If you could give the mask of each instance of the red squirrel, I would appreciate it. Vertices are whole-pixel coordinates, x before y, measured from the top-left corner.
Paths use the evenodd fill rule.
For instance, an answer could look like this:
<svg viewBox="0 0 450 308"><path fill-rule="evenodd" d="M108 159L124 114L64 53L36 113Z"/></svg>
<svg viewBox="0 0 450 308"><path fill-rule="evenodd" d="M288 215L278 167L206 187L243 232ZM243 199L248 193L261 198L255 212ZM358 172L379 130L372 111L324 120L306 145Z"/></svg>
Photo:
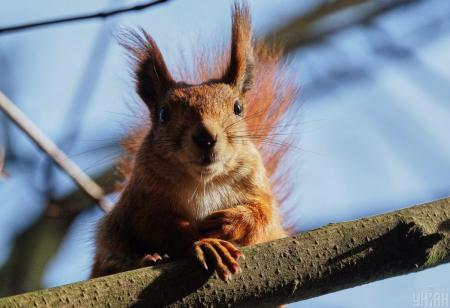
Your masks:
<svg viewBox="0 0 450 308"><path fill-rule="evenodd" d="M91 276L96 277L134 269L158 262L166 253L172 261L193 255L206 270L215 270L221 279L226 280L241 271L238 260L243 255L239 247L278 239L286 236L273 186L284 182L273 178L287 148L284 144L277 147L273 132L295 99L296 91L295 83L288 77L278 49L262 44L254 44L248 6L236 2L233 7L231 47L209 65L199 56L195 73L204 81L196 83L174 80L155 41L146 33L129 32L125 47L130 51L135 61L136 92L149 111L150 121L126 141L132 159L125 171L126 180L118 204L99 223L96 236L96 252Z"/></svg>

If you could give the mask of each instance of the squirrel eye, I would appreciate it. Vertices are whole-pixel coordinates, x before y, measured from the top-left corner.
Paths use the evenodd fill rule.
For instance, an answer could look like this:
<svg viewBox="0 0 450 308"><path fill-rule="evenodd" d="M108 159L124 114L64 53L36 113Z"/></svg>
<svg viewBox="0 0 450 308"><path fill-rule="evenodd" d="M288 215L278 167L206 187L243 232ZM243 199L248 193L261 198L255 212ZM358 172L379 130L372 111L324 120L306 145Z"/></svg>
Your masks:
<svg viewBox="0 0 450 308"><path fill-rule="evenodd" d="M234 114L238 115L242 115L243 109L243 108L242 104L238 101L237 100L234 104Z"/></svg>
<svg viewBox="0 0 450 308"><path fill-rule="evenodd" d="M161 107L158 111L158 119L160 123L163 123L168 121L169 119L169 112L167 107Z"/></svg>

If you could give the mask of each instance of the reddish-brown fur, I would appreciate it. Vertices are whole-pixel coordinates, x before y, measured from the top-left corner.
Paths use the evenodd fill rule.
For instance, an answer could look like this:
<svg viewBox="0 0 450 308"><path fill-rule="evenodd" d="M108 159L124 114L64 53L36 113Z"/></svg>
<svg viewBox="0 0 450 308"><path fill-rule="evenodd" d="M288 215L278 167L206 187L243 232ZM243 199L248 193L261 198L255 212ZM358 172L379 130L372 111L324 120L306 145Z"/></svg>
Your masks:
<svg viewBox="0 0 450 308"><path fill-rule="evenodd" d="M130 32L126 46L132 53L136 61L136 87L139 95L150 111L151 122L139 128L124 145L130 154L120 167L126 178L118 205L100 222L97 234L95 259L92 271L94 277L137 268L159 260L164 253L172 259L183 258L192 252L205 268L215 269L220 277L225 280L241 270L236 260L242 255L237 247L268 241L285 236L273 191L274 186L283 187L284 179L274 176L288 145L275 146L274 131L294 100L296 93L295 83L288 78L278 50L263 45L253 46L249 14L247 6L236 4L233 11L231 48L229 52L216 55L212 63L205 54L197 58L195 76L185 77L184 82L176 82L167 68L160 52L152 38L144 32L142 36ZM236 114L236 104L244 108L243 115ZM198 136L207 138L206 143L198 143Z"/></svg>

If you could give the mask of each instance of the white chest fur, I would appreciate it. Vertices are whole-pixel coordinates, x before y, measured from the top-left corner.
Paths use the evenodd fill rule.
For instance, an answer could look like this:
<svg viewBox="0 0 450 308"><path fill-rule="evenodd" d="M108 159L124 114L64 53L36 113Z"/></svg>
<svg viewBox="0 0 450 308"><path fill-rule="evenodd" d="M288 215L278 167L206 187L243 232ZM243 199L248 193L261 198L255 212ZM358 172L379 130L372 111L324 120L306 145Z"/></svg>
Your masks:
<svg viewBox="0 0 450 308"><path fill-rule="evenodd" d="M229 184L225 184L202 185L198 185L192 192L190 196L188 195L185 202L181 205L182 209L181 210L190 217L193 221L198 222L213 212L224 209L236 206L243 202L242 196Z"/></svg>

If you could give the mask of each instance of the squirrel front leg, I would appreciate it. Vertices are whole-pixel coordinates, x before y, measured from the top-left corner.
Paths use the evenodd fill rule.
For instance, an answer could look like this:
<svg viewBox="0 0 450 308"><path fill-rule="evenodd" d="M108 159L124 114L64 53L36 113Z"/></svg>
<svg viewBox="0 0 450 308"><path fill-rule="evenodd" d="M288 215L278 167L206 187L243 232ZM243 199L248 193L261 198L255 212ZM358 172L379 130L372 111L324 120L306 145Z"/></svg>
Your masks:
<svg viewBox="0 0 450 308"><path fill-rule="evenodd" d="M97 248L91 278L107 275L155 264L162 259L162 255L167 253L170 259L178 259L193 254L203 267L207 270L215 270L223 281L230 279L232 274L241 271L237 261L242 254L233 244L216 238L200 237L197 228L192 227L191 223L182 217L165 213L162 219L156 219L149 222L145 219L135 224L136 230L140 235L139 240L133 236L133 232L129 233L129 227L125 230L115 223L112 215L106 218L100 228L97 240ZM135 243L142 242L150 251L135 248Z"/></svg>
<svg viewBox="0 0 450 308"><path fill-rule="evenodd" d="M166 227L164 232L165 236L161 238L156 238L150 234L148 240L151 242L163 241L156 245L169 254L170 257L180 258L193 253L195 257L206 270L215 270L220 278L226 281L230 279L231 275L241 271L240 267L237 261L243 254L231 243L221 239L205 237L200 235L197 228L193 227L189 221L180 216L173 216L169 223L165 222L159 227L163 228Z"/></svg>
<svg viewBox="0 0 450 308"><path fill-rule="evenodd" d="M245 246L276 239L286 236L279 220L280 220L273 205L269 202L253 202L248 204L242 205L227 209L214 212L204 219L199 226L199 230L202 236L221 239L233 242L239 245Z"/></svg>
<svg viewBox="0 0 450 308"><path fill-rule="evenodd" d="M206 270L216 271L220 279L226 281L231 279L231 275L240 272L241 269L237 261L243 254L231 243L227 241L215 238L200 236L197 228L194 228L190 222L182 218L178 218L171 225L176 227L170 229L169 238L177 243L177 245L170 247L178 249L172 254L182 256L187 254L190 255L193 253L195 257Z"/></svg>

